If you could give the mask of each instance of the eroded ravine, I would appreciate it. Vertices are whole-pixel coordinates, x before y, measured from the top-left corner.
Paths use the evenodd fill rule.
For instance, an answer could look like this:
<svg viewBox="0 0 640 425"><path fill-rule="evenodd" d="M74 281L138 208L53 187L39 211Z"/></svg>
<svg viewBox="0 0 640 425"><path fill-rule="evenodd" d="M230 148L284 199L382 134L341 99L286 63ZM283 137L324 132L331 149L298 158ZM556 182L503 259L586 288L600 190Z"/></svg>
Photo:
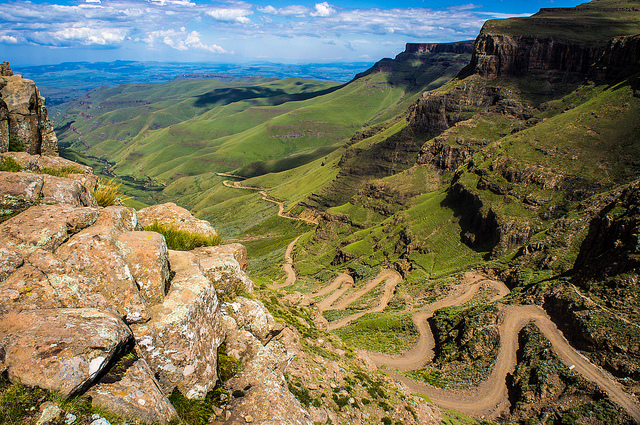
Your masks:
<svg viewBox="0 0 640 425"><path fill-rule="evenodd" d="M490 301L499 300L509 293L509 289L501 282L489 279L476 272L467 272L462 282L446 297L421 308L414 313L413 320L419 333L418 343L411 349L399 355L368 352L369 357L380 367L385 368L389 375L415 392L425 394L436 404L444 408L453 409L477 418L495 418L510 407L507 391L506 376L515 369L518 344L518 335L521 329L529 323L534 323L548 340L561 361L588 380L598 385L616 403L626 410L636 422L640 422L640 407L634 397L625 392L608 373L592 363L572 347L541 307L534 305L508 305L503 307L502 321L499 326L500 343L497 357L489 377L474 388L466 390L447 390L414 381L397 372L421 369L432 361L435 342L427 320L436 310L449 306L461 305L471 300L478 290L492 288L495 294ZM316 297L327 296L316 304L320 311L344 309L381 283L385 282L384 291L377 305L365 310L330 323L329 330L338 329L370 312L383 311L393 296L396 286L403 280L398 273L385 268L377 277L368 282L355 293L344 296L353 286L353 279L344 273L339 275L326 287L310 295ZM285 271L292 252L288 250L285 263ZM289 247L293 250L295 240ZM291 271L295 275L291 262Z"/></svg>

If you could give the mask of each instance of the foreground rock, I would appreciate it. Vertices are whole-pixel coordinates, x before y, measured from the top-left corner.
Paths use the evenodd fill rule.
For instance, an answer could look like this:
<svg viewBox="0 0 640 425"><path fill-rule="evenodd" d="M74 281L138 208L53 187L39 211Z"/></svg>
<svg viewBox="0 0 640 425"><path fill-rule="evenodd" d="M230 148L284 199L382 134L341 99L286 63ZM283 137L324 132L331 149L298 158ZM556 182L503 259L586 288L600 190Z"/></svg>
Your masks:
<svg viewBox="0 0 640 425"><path fill-rule="evenodd" d="M177 417L177 413L160 387L147 363L142 359L133 359L131 364L118 365L117 370L113 370L107 375L101 379L100 383L92 388L87 394L91 396L93 405L106 409L122 418L137 418L147 422L167 423L172 419Z"/></svg>
<svg viewBox="0 0 640 425"><path fill-rule="evenodd" d="M170 268L175 274L163 303L152 307L150 311L152 318L149 322L132 327L138 345L144 358L158 375L159 382L166 393L170 393L176 387L189 398L203 398L215 386L217 379L217 349L223 339L223 332L220 324L219 305L215 289L211 283L201 272L197 257L193 254L188 252L169 251Z"/></svg>
<svg viewBox="0 0 640 425"><path fill-rule="evenodd" d="M130 331L118 317L93 309L54 309L50 310L25 311L18 313L8 313L0 316L0 350L3 354L0 364L0 370L7 370L11 380L18 380L24 384L58 391L65 396L75 394L87 388L119 349L129 342L132 336Z"/></svg>
<svg viewBox="0 0 640 425"><path fill-rule="evenodd" d="M141 225L145 228L155 223L176 230L203 235L209 237L216 236L217 232L207 221L197 219L190 214L187 210L172 203L166 203L148 207L138 211L138 215Z"/></svg>

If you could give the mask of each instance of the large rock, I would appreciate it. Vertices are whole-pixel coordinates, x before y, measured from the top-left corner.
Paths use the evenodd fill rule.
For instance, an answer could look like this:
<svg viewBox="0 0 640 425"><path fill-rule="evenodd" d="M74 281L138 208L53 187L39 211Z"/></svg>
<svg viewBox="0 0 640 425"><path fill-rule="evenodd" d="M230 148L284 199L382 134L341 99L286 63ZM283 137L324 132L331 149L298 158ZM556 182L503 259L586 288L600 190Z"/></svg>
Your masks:
<svg viewBox="0 0 640 425"><path fill-rule="evenodd" d="M6 279L16 270L23 265L24 262L22 258L18 253L13 250L6 247L0 247L0 283Z"/></svg>
<svg viewBox="0 0 640 425"><path fill-rule="evenodd" d="M244 369L237 375L229 380L226 384L233 396L228 408L228 416L224 424L243 424L250 422L260 424L309 425L314 424L309 413L288 389L283 372L291 358L291 355L283 344L278 341L273 341L265 346L260 348L253 359L244 364Z"/></svg>
<svg viewBox="0 0 640 425"><path fill-rule="evenodd" d="M117 238L116 243L136 282L139 288L140 293L149 306L163 302L166 287L168 282L169 276L168 250L163 236L154 232L136 231L122 233Z"/></svg>
<svg viewBox="0 0 640 425"><path fill-rule="evenodd" d="M228 314L233 317L238 325L248 331L262 342L265 343L272 337L276 323L272 315L266 309L260 301L248 299L243 297L236 297L233 302L225 304L226 308Z"/></svg>
<svg viewBox="0 0 640 425"><path fill-rule="evenodd" d="M72 235L92 225L98 217L98 210L94 208L78 208L63 204L43 205L34 206L22 213L8 220L0 225L0 236L3 240L4 244L13 246L16 251L24 253L29 253L38 249L42 249L53 252Z"/></svg>
<svg viewBox="0 0 640 425"><path fill-rule="evenodd" d="M25 147L26 151L31 154L58 155L58 142L47 112L45 98L41 96L34 82L24 78L20 75L13 75L7 62L3 82L0 86L0 96L6 105L8 116L8 127L10 135L17 138Z"/></svg>
<svg viewBox="0 0 640 425"><path fill-rule="evenodd" d="M138 217L142 226L146 228L156 222L160 225L177 230L208 236L216 236L218 232L206 221L195 218L189 211L172 203L166 203L148 207L138 211Z"/></svg>
<svg viewBox="0 0 640 425"><path fill-rule="evenodd" d="M135 323L147 321L150 317L143 299L139 291L134 278L116 243L117 238L122 232L135 230L136 226L135 211L125 207L109 207L101 210L95 225L76 234L56 251L57 258L77 273L86 277L93 291L100 293L115 307L128 323Z"/></svg>
<svg viewBox="0 0 640 425"><path fill-rule="evenodd" d="M83 206L97 207L96 201L89 188L79 181L68 178L57 177L45 174L36 174L25 172L0 172L0 216L16 214L34 205L62 203L78 207Z"/></svg>
<svg viewBox="0 0 640 425"><path fill-rule="evenodd" d="M123 418L134 418L151 423L167 423L177 416L176 411L160 387L147 363L142 359L132 359L130 364L117 364L108 374L101 379L100 383L94 386L87 394L91 397L93 405L103 408Z"/></svg>
<svg viewBox="0 0 640 425"><path fill-rule="evenodd" d="M188 252L169 251L170 268L175 274L163 303L150 308L152 318L148 323L131 325L137 342L143 356L152 369L157 372L158 379L165 393L171 393L176 386L182 394L189 398L202 398L215 387L217 379L217 349L224 337L220 321L220 306L215 289L206 277L202 275L197 257L193 254Z"/></svg>
<svg viewBox="0 0 640 425"><path fill-rule="evenodd" d="M194 249L193 252L199 259L203 274L207 277L216 288L226 293L248 293L252 292L254 288L253 283L249 277L244 272L248 264L247 259L246 248L240 244L232 244L227 245L208 247L202 247Z"/></svg>
<svg viewBox="0 0 640 425"><path fill-rule="evenodd" d="M128 327L117 317L94 309L53 309L4 314L0 316L0 352L4 353L0 360L0 369L7 368L10 379L28 385L58 391L65 396L75 394L88 387L117 351L130 341L131 333Z"/></svg>

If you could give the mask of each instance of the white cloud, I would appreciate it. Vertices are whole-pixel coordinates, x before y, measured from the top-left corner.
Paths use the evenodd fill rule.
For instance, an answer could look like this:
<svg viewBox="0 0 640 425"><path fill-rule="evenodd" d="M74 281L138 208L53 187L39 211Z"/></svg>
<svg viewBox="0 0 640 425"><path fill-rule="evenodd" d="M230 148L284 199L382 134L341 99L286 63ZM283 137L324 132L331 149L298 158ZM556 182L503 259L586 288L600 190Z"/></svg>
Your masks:
<svg viewBox="0 0 640 425"><path fill-rule="evenodd" d="M79 27L71 27L52 32L50 34L54 41L59 42L53 44L60 44L64 45L73 42L85 45L100 45L102 46L118 44L122 42L127 35L127 31L122 29L99 28Z"/></svg>
<svg viewBox="0 0 640 425"><path fill-rule="evenodd" d="M311 13L311 16L328 17L334 14L335 13L335 9L329 5L329 3L325 1L326 2L315 4L315 12Z"/></svg>
<svg viewBox="0 0 640 425"><path fill-rule="evenodd" d="M19 43L17 37L13 36L4 35L0 35L0 43L15 44Z"/></svg>
<svg viewBox="0 0 640 425"><path fill-rule="evenodd" d="M228 51L218 45L214 44L209 45L205 44L201 41L201 35L196 31L187 32L183 26L180 31L170 30L162 30L150 32L144 39L143 41L147 43L149 49L155 49L156 41L159 40L165 45L180 51L185 51L193 49L206 51L211 53L220 54L233 54L233 52Z"/></svg>
<svg viewBox="0 0 640 425"><path fill-rule="evenodd" d="M220 8L207 11L206 14L216 20L226 22L236 22L246 24L251 22L247 16L253 14L253 11L249 9L239 8Z"/></svg>
<svg viewBox="0 0 640 425"><path fill-rule="evenodd" d="M277 9L270 5L263 8L261 7L256 8L259 12L272 15L287 16L305 17L310 13L310 9L304 6L298 5L292 5L282 8Z"/></svg>
<svg viewBox="0 0 640 425"><path fill-rule="evenodd" d="M189 0L149 0L150 3L162 6L172 5L183 6L193 7L197 5Z"/></svg>
<svg viewBox="0 0 640 425"><path fill-rule="evenodd" d="M99 4L101 3L101 0L85 0L86 3L90 3Z"/></svg>

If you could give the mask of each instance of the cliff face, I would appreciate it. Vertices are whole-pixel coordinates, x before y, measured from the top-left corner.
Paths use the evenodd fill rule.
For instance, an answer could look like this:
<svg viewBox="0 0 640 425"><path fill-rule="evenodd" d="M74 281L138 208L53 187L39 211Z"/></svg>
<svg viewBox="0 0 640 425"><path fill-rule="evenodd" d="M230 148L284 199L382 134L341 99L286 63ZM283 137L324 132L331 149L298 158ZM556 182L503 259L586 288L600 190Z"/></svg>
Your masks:
<svg viewBox="0 0 640 425"><path fill-rule="evenodd" d="M602 53L603 49L599 47L570 41L559 41L549 37L541 37L537 35L527 35L515 36L496 34L481 33L476 40L469 69L474 73L486 78L521 76L532 70L553 70L586 74L593 63Z"/></svg>
<svg viewBox="0 0 640 425"><path fill-rule="evenodd" d="M467 41L448 43L407 43L405 49L405 53L419 54L428 53L443 53L466 54L471 54L473 51L474 40Z"/></svg>
<svg viewBox="0 0 640 425"><path fill-rule="evenodd" d="M48 117L45 100L41 95L34 82L19 75L14 75L6 61L0 67L0 153L9 151L9 142L11 138L22 144L27 152L31 154L58 155L58 142L51 122Z"/></svg>
<svg viewBox="0 0 640 425"><path fill-rule="evenodd" d="M589 73L589 77L595 80L600 80L606 78L614 78L619 74L628 69L637 69L640 64L640 35L624 37L617 37L612 39L607 47L598 61L592 68Z"/></svg>

